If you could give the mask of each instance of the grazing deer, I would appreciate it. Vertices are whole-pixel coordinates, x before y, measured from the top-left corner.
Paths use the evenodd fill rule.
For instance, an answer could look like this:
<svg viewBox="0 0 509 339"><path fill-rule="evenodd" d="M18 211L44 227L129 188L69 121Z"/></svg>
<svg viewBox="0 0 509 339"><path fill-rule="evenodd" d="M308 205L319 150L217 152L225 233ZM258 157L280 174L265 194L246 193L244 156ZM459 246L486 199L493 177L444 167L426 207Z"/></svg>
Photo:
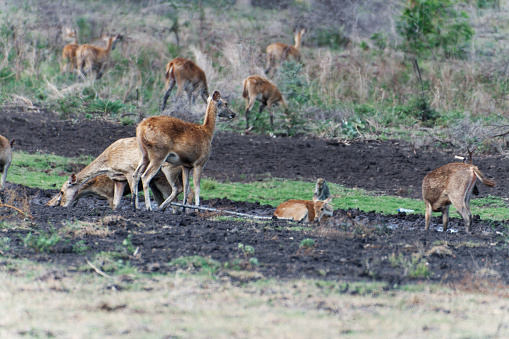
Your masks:
<svg viewBox="0 0 509 339"><path fill-rule="evenodd" d="M154 176L165 161L175 165L183 166L184 200L185 205L189 186L189 178L190 170L193 169L193 180L195 192L195 205L200 206L200 183L203 170L210 156L212 139L214 134L217 116L232 118L236 115L230 110L227 103L221 97L219 92L215 91L208 100L204 121L202 125L183 121L174 117L164 116L156 116L147 118L138 124L136 134L142 156L133 177L133 189L134 207L138 209L138 183L141 178L145 195L146 209L151 210L150 198L148 194L148 185ZM159 209L164 210L176 197L176 191L160 205Z"/></svg>
<svg viewBox="0 0 509 339"><path fill-rule="evenodd" d="M249 122L248 115L254 105L256 100L260 101L259 113L261 113L266 106L269 109L271 126L273 129L273 113L271 109L273 105L281 104L285 107L285 111L287 111L288 107L284 100L282 95L277 86L268 80L258 76L251 76L243 80L243 97L246 99L247 103L245 111L246 119L246 129L249 129Z"/></svg>
<svg viewBox="0 0 509 339"><path fill-rule="evenodd" d="M0 189L1 191L4 187L6 180L8 170L11 164L12 158L12 150L15 143L15 138L10 141L6 138L0 134L0 171L1 175L0 184Z"/></svg>
<svg viewBox="0 0 509 339"><path fill-rule="evenodd" d="M462 217L468 232L471 232L472 215L470 209L470 198L477 179L478 179L485 185L489 187L495 186L495 182L487 179L477 166L469 164L454 162L443 166L432 171L425 176L422 183L422 195L426 206L425 221L425 230L429 230L432 212L442 212L443 226L443 232L447 230L449 214L449 206L452 203Z"/></svg>
<svg viewBox="0 0 509 339"><path fill-rule="evenodd" d="M204 102L207 103L208 92L206 76L203 70L190 60L183 58L175 58L166 65L166 70L165 75L166 81L165 85L166 91L161 109L161 111L164 111L167 101L172 90L176 83L177 87L177 94L176 99L183 94L183 90L187 92L190 106L194 101L193 92L197 92L197 95L201 96Z"/></svg>
<svg viewBox="0 0 509 339"><path fill-rule="evenodd" d="M274 215L279 218L292 218L296 221L304 221L307 217L307 222L311 223L312 222L316 221L320 222L321 218L325 215L332 216L332 211L327 204L331 202L332 196L322 201L317 199L316 197L313 197L313 201L303 200L289 200L282 203L276 208Z"/></svg>
<svg viewBox="0 0 509 339"><path fill-rule="evenodd" d="M68 64L72 65L71 66L71 71L77 67L77 63L76 52L79 46L78 43L78 38L76 30L68 27L63 28L64 38L74 38L74 43L67 44L63 49L62 54L62 71L63 73L67 72Z"/></svg>
<svg viewBox="0 0 509 339"><path fill-rule="evenodd" d="M301 56L300 52L301 42L302 36L306 33L306 29L304 28L297 31L296 32L294 37L295 41L295 46L288 45L284 43L279 42L268 45L266 49L267 57L267 68L264 73L268 75L270 71L275 65L276 60L284 61L288 56L292 56L296 61L300 62Z"/></svg>
<svg viewBox="0 0 509 339"><path fill-rule="evenodd" d="M132 137L118 140L112 144L100 155L86 167L77 174L73 173L70 175L69 180L64 183L61 189L60 206L68 207L73 203L87 182L96 177L102 175L106 175L114 182L114 188L112 208L116 209L120 203L126 184L128 184L131 192L133 192L133 186L132 175L138 164L141 155L136 138ZM183 191L182 184L182 168L171 164L165 164L161 168L161 173L157 172L157 177L162 177L166 183L158 180L154 183L157 190L153 189L156 200L161 202L172 193L179 194ZM88 189L98 191L96 187L90 188L90 185Z"/></svg>
<svg viewBox="0 0 509 339"><path fill-rule="evenodd" d="M313 193L313 198L319 200L325 200L330 196L330 192L326 182L324 178L318 178L315 187L314 195Z"/></svg>
<svg viewBox="0 0 509 339"><path fill-rule="evenodd" d="M106 175L100 175L87 181L79 190L71 205L76 204L78 200L84 197L96 197L101 200L107 200L111 209L116 209L115 202L115 187L117 183ZM165 176L157 176L151 183L150 188L158 204L162 203L171 193L172 189ZM62 190L54 195L51 200L45 204L52 207L59 206L65 193ZM178 175L180 180L178 183L180 188L179 191L182 191L182 170L174 165L172 173ZM123 192L123 196L130 194L131 192L126 180L122 182L124 186ZM190 192L188 199L193 200L194 192Z"/></svg>
<svg viewBox="0 0 509 339"><path fill-rule="evenodd" d="M100 79L102 77L105 67L110 55L111 51L115 49L115 45L121 34L116 35L110 36L103 35L101 38L107 42L107 47L105 48L94 46L87 44L82 45L78 47L76 52L77 64L78 75L82 75L84 69L89 75L92 71L96 71L96 79Z"/></svg>

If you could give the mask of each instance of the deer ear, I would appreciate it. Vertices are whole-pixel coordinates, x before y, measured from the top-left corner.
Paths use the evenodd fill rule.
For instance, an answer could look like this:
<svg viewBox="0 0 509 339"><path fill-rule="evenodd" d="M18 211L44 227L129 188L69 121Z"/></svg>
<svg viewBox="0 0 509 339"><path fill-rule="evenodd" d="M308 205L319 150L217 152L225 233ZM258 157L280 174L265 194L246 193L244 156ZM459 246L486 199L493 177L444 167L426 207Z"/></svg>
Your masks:
<svg viewBox="0 0 509 339"><path fill-rule="evenodd" d="M212 95L212 99L217 102L221 97L220 93L218 91L214 91Z"/></svg>
<svg viewBox="0 0 509 339"><path fill-rule="evenodd" d="M332 196L329 197L325 200L323 201L327 204L330 203L331 199L332 201Z"/></svg>
<svg viewBox="0 0 509 339"><path fill-rule="evenodd" d="M10 146L12 150L13 148L15 143L15 139L13 138L10 142Z"/></svg>
<svg viewBox="0 0 509 339"><path fill-rule="evenodd" d="M76 175L75 173L72 173L69 178L69 184L72 184L70 185L76 184L77 180Z"/></svg>

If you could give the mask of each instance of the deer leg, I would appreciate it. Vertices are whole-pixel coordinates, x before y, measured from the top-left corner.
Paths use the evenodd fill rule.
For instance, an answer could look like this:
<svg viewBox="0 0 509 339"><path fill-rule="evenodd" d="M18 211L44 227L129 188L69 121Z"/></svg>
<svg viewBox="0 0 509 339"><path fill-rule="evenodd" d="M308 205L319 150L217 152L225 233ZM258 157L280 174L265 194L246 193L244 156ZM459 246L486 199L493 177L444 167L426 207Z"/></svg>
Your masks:
<svg viewBox="0 0 509 339"><path fill-rule="evenodd" d="M258 116L256 116L254 121L253 123L257 121L258 117L262 115L261 114L266 106L266 104L262 103L260 103L259 112L258 111Z"/></svg>
<svg viewBox="0 0 509 339"><path fill-rule="evenodd" d="M114 210L119 206L120 202L124 192L125 187L127 183L126 181L115 181L114 192L114 197L112 203L110 207Z"/></svg>
<svg viewBox="0 0 509 339"><path fill-rule="evenodd" d="M207 104L208 94L205 92L207 92L205 89L201 91L201 97L203 100L205 104Z"/></svg>
<svg viewBox="0 0 509 339"><path fill-rule="evenodd" d="M193 181L195 193L195 205L198 206L200 205L200 185L203 168L204 167L195 167L194 170L193 177ZM187 199L188 189L186 189L185 196L186 194L185 199Z"/></svg>
<svg viewBox="0 0 509 339"><path fill-rule="evenodd" d="M249 120L248 116L251 110L255 103L255 100L253 100L249 99L245 110L246 122L246 129L249 129Z"/></svg>
<svg viewBox="0 0 509 339"><path fill-rule="evenodd" d="M139 209L138 194L138 185L140 181L141 177L148 165L149 161L145 154L142 154L139 165L133 174L133 178L131 186L132 204L134 209Z"/></svg>
<svg viewBox="0 0 509 339"><path fill-rule="evenodd" d="M157 159L153 159L150 163L145 171L141 177L145 198L145 204L146 210L152 210L150 195L149 189L150 187L150 183L153 177L157 174L160 169L161 166L164 161L164 157L162 160Z"/></svg>
<svg viewBox="0 0 509 339"><path fill-rule="evenodd" d="M174 180L170 180L170 179L166 173L165 174L172 187L172 194L160 205L158 209L164 211L167 207L169 205L175 200L179 192L179 190L177 184ZM184 194L186 194L186 189L188 186L189 178L189 174L190 168L183 167L182 173L183 179L184 190ZM183 204L186 204L186 199L184 196Z"/></svg>
<svg viewBox="0 0 509 339"><path fill-rule="evenodd" d="M448 228L449 212L449 205L448 205L444 207L443 206L442 213L443 230L444 234L446 232Z"/></svg>
<svg viewBox="0 0 509 339"><path fill-rule="evenodd" d="M425 223L425 230L428 231L429 229L430 224L431 220L432 212L432 207L430 203L426 201Z"/></svg>
<svg viewBox="0 0 509 339"><path fill-rule="evenodd" d="M190 109L193 103L194 105L195 99L193 95L192 96L192 91L188 90L190 91L187 91L188 97L189 107Z"/></svg>
<svg viewBox="0 0 509 339"><path fill-rule="evenodd" d="M162 108L161 106L161 111L164 111L168 99L170 94L176 83L176 80L174 79L173 78L170 82L168 89L165 94L163 101Z"/></svg>

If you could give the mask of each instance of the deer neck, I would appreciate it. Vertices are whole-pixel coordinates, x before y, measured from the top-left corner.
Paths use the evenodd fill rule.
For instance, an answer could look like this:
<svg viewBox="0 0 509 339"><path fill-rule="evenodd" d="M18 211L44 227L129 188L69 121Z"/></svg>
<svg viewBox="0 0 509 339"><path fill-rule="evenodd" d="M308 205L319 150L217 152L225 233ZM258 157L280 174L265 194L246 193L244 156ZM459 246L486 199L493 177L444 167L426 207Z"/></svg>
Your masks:
<svg viewBox="0 0 509 339"><path fill-rule="evenodd" d="M75 44L78 45L78 37L76 33L75 38Z"/></svg>
<svg viewBox="0 0 509 339"><path fill-rule="evenodd" d="M99 175L105 174L109 171L105 168L101 169L101 168L92 162L91 164L90 164L77 174L75 187L80 187L82 186L91 179Z"/></svg>
<svg viewBox="0 0 509 339"><path fill-rule="evenodd" d="M215 128L217 116L217 103L212 100L211 99L209 103L207 106L206 114L204 119L203 126L208 133L209 131L209 134L213 134Z"/></svg>
<svg viewBox="0 0 509 339"><path fill-rule="evenodd" d="M105 51L107 55L109 55L111 51L113 44L113 37L110 37L107 42L107 46Z"/></svg>
<svg viewBox="0 0 509 339"><path fill-rule="evenodd" d="M295 38L295 43L294 47L298 50L300 49L301 45L301 33L300 32L296 33L296 34L294 38Z"/></svg>

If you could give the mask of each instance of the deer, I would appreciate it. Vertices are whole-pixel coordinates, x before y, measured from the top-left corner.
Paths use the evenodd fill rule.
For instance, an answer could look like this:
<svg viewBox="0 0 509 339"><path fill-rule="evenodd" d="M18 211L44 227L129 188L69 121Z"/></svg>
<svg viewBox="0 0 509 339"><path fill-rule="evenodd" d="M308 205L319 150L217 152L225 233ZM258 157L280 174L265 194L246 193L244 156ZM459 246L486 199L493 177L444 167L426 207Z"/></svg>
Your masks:
<svg viewBox="0 0 509 339"><path fill-rule="evenodd" d="M296 61L300 62L301 58L300 49L302 36L306 33L306 29L304 28L296 31L294 36L295 42L295 46L288 45L284 43L278 42L270 44L266 47L267 61L267 68L264 74L269 75L270 71L275 65L275 61L278 60L284 61L289 56L293 57Z"/></svg>
<svg viewBox="0 0 509 339"><path fill-rule="evenodd" d="M315 190L312 198L316 198L318 200L324 200L330 197L330 191L328 187L325 179L321 178L318 178L315 185Z"/></svg>
<svg viewBox="0 0 509 339"><path fill-rule="evenodd" d="M271 109L273 105L277 105L282 104L285 108L285 112L288 112L288 107L280 91L277 86L268 80L259 76L250 76L243 80L243 91L242 95L246 99L247 103L245 111L246 121L246 129L249 130L249 120L248 116L255 103L256 99L260 101L259 115L266 106L269 110L271 127L275 127L273 122L274 116Z"/></svg>
<svg viewBox="0 0 509 339"><path fill-rule="evenodd" d="M425 219L425 230L427 231L430 225L432 212L442 212L443 232L447 231L449 216L449 208L452 203L462 217L468 233L471 233L472 217L470 209L470 201L471 195L478 178L486 187L495 187L495 182L486 178L476 165L454 162L438 168L432 171L425 176L422 183L422 196L426 206Z"/></svg>
<svg viewBox="0 0 509 339"><path fill-rule="evenodd" d="M4 136L0 135L0 171L1 175L0 182L0 190L3 190L6 182L7 173L11 164L12 160L12 150L15 143L15 139L11 139L10 141Z"/></svg>
<svg viewBox="0 0 509 339"><path fill-rule="evenodd" d="M64 38L74 38L74 43L67 44L63 49L62 54L62 73L67 72L68 64L70 64L71 70L75 69L77 67L77 63L76 52L79 46L78 43L78 38L76 30L68 27L63 28Z"/></svg>
<svg viewBox="0 0 509 339"><path fill-rule="evenodd" d="M203 170L211 154L211 144L215 129L217 116L229 118L234 118L236 114L230 110L226 101L222 99L219 91L215 91L207 100L207 106L203 124L186 122L174 117L166 116L155 116L144 119L138 125L136 129L136 135L142 155L138 166L133 175L133 208L138 209L138 184L141 178L145 197L145 205L147 210L152 210L148 193L149 183L165 162L178 166L183 166L184 200L184 206L187 201L187 194L189 187L190 171L193 170L193 181L195 192L195 205L200 206L200 183ZM164 210L176 197L176 190L157 209Z"/></svg>
<svg viewBox="0 0 509 339"><path fill-rule="evenodd" d="M78 200L84 197L95 197L101 200L107 200L110 208L112 209L116 209L115 200L115 186L117 183L106 175L100 175L87 181L79 190L71 205L77 204ZM150 188L157 202L161 203L170 195L172 190L165 176L159 176L153 180ZM53 207L59 206L65 193L62 190L54 195L45 205ZM182 182L181 169L174 166L172 173L177 175L180 179L178 182L180 187L179 191L182 192ZM130 194L131 192L126 180L124 182L123 196ZM193 200L193 192L190 192L188 199Z"/></svg>
<svg viewBox="0 0 509 339"><path fill-rule="evenodd" d="M195 91L203 100L206 105L207 103L208 93L206 77L204 71L189 59L179 57L172 60L166 65L165 78L166 78L165 87L166 91L160 111L164 111L167 101L172 90L176 83L177 87L177 94L176 99L186 91L188 95L189 105L195 101L195 97L192 96Z"/></svg>
<svg viewBox="0 0 509 339"><path fill-rule="evenodd" d="M314 221L320 222L321 218L326 215L328 216L332 216L332 211L328 205L332 199L332 196L322 201L313 196L313 201L292 199L282 203L275 209L274 216L281 218L292 218L296 221L306 221L309 223L316 222Z"/></svg>
<svg viewBox="0 0 509 339"><path fill-rule="evenodd" d="M96 79L98 80L102 77L105 67L110 55L111 51L115 49L116 42L120 38L120 34L110 36L104 35L100 38L105 40L107 44L106 48L99 47L86 44L79 46L76 51L77 67L78 75L83 75L83 69L87 73L91 73L94 69L96 72Z"/></svg>
<svg viewBox="0 0 509 339"><path fill-rule="evenodd" d="M100 189L89 186L84 188L87 183L94 178L102 175L106 175L114 182L114 188L112 210L118 207L126 185L130 187L130 192L134 192L133 185L132 175L136 168L141 156L137 141L135 137L131 137L117 140L105 149L106 150L80 172L78 174L72 173L69 178L62 186L60 192L60 206L68 207L75 201L81 190L91 190L96 192ZM166 182L166 186L158 180L155 184L156 189L152 189L157 201L161 202L172 193L179 194L183 191L182 184L182 167L169 164L165 164L161 169L161 173L157 172L157 178L163 177ZM191 196L191 192L186 194Z"/></svg>

